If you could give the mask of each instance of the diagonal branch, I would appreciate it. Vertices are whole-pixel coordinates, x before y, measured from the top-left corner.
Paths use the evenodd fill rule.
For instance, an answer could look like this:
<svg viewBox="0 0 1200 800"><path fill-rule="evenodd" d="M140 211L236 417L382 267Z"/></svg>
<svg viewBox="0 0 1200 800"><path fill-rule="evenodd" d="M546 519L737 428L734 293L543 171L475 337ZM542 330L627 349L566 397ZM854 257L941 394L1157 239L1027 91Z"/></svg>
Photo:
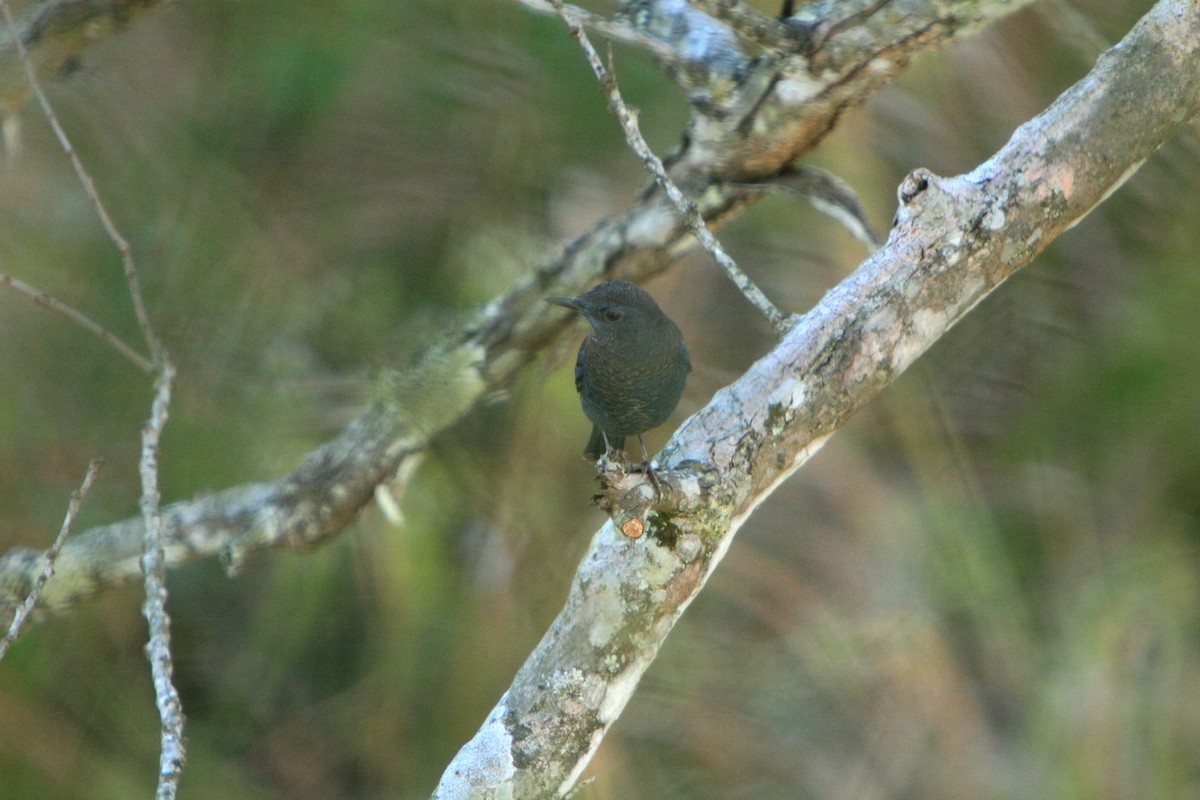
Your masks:
<svg viewBox="0 0 1200 800"><path fill-rule="evenodd" d="M612 723L617 719L669 631L719 563L740 526L772 491L824 444L853 414L891 382L987 294L1115 191L1146 159L1200 113L1200 10L1193 0L1161 0L1121 43L1103 55L1091 72L1039 116L1019 128L1001 150L970 173L945 180L919 169L900 185L898 221L887 243L797 323L774 349L682 426L661 454L665 502L646 509L650 491L641 475L609 488L613 506L629 510L628 498L640 499L647 535L632 541L607 523L596 535L576 574L566 605L482 727L447 768L435 798L563 796L575 785Z"/></svg>
<svg viewBox="0 0 1200 800"><path fill-rule="evenodd" d="M35 303L63 315L103 341L132 362L140 369L148 374L152 374L154 370L153 363L118 337L82 313L45 292L41 291L18 279L7 275L0 274L0 287L8 288L26 297Z"/></svg>
<svg viewBox="0 0 1200 800"><path fill-rule="evenodd" d="M68 505L68 509L58 535L44 557L44 565L29 594L17 609L7 632L0 640L0 659L2 659L18 636L24 621L37 603L38 597L47 581L54 574L55 562L69 536L83 500L91 488L104 462L102 458L94 458L90 463L80 487L72 492Z"/></svg>

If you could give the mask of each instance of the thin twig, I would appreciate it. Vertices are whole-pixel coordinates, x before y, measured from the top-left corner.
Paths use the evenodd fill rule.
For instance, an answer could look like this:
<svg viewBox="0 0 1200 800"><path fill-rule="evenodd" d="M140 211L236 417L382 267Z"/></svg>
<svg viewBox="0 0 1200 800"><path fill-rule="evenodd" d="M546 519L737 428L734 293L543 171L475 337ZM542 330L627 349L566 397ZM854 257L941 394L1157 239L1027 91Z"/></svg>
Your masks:
<svg viewBox="0 0 1200 800"><path fill-rule="evenodd" d="M559 0L551 0L573 36L580 44L595 75L607 97L610 110L622 125L627 142L675 206L689 229L701 244L713 257L743 294L768 320L778 335L783 333L790 326L791 318L779 310L740 268L726 252L708 228L695 204L687 198L668 176L661 161L650 149L641 134L634 114L623 101L611 65L606 67L599 57L577 17Z"/></svg>
<svg viewBox="0 0 1200 800"><path fill-rule="evenodd" d="M143 490L140 504L145 525L145 545L142 562L145 579L145 599L143 609L150 631L146 652L150 664L160 718L162 722L159 781L156 796L159 800L173 800L185 761L182 706L177 691L172 682L173 662L170 646L170 620L166 608L167 597L162 515L159 504L160 496L157 479L159 443L168 415L174 371L170 363L164 361L156 385L151 417L142 432L142 455L139 467Z"/></svg>
<svg viewBox="0 0 1200 800"><path fill-rule="evenodd" d="M55 562L70 533L82 502L86 496L104 462L102 458L93 458L89 465L82 483L79 488L72 492L65 517L56 539L44 555L45 563L43 569L22 604L17 608L8 630L4 637L0 639L0 659L2 659L16 639L25 620L33 610L44 585L54 573Z"/></svg>
<svg viewBox="0 0 1200 800"><path fill-rule="evenodd" d="M730 183L725 185L743 190L750 194L783 193L805 198L819 211L842 224L850 234L866 248L868 253L874 252L880 245L878 237L871 228L860 200L851 186L839 177L823 169L807 165L791 168L765 181L754 183Z"/></svg>
<svg viewBox="0 0 1200 800"><path fill-rule="evenodd" d="M112 347L135 364L140 369L148 374L154 374L154 366L152 362L118 337L82 313L52 296L33 287L19 279L6 275L0 274L0 285L25 296L37 304L63 315L90 332Z"/></svg>

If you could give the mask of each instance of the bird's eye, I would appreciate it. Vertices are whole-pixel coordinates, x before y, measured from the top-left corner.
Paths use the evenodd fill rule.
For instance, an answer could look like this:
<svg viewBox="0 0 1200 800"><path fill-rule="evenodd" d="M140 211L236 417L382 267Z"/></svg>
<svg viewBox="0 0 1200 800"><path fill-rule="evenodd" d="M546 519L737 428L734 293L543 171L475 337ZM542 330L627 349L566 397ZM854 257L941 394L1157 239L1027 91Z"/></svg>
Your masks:
<svg viewBox="0 0 1200 800"><path fill-rule="evenodd" d="M604 319L610 322L616 322L622 320L622 313L619 311L610 309L603 312Z"/></svg>

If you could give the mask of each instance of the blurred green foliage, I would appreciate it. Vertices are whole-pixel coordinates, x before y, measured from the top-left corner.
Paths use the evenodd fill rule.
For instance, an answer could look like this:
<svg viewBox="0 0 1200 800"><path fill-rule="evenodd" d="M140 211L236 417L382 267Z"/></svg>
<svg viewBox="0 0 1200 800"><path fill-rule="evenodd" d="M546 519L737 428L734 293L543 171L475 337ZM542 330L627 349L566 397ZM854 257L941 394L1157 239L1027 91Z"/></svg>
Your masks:
<svg viewBox="0 0 1200 800"><path fill-rule="evenodd" d="M592 765L584 798L1179 798L1200 795L1200 361L1193 336L1200 337L1200 146L1191 130L1156 156L1122 190L980 308L759 510L677 629ZM546 251L624 206L643 181L575 45L557 23L508 2L305 2L280 5L204 2L170 5L93 48L80 71L51 85L51 98L139 260L153 315L180 369L177 396L164 441L163 486L168 500L280 475L353 415L377 366L401 362L449 321L508 284ZM313 553L261 556L231 580L213 563L193 564L171 575L177 677L189 723L183 798L426 797L455 750L473 733L554 614L600 514L588 506L592 469L577 458L587 431L559 351L526 371L504 402L483 409L437 443L405 499L402 529L370 510L341 538ZM0 666L0 800L150 796L158 730L133 587L32 628ZM109 460L79 528L136 514L138 432L151 400L146 379L88 335L11 293L0 299L0 549L48 544L91 457ZM1027 11L920 63L847 121L814 159L857 187L880 229L893 215L895 185L914 166L949 175L970 169L1089 68L1068 35ZM117 258L36 109L21 111L23 147L0 168L0 265L81 310L132 342L138 340ZM721 231L728 248L785 308L804 310L863 257L847 233L792 200L761 203ZM697 367L680 413L692 411L771 345L767 330L703 256L690 256L649 287L683 326ZM642 55L617 49L617 73L655 148L670 148L687 114L680 98ZM1094 0L1079 8L1113 40L1149 5Z"/></svg>

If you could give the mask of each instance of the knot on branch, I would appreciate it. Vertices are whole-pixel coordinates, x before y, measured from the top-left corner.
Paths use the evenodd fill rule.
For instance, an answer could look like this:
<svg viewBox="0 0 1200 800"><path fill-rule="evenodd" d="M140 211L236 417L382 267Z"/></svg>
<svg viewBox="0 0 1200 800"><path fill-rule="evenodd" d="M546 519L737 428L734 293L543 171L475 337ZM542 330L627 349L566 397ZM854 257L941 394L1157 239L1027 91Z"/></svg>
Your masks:
<svg viewBox="0 0 1200 800"><path fill-rule="evenodd" d="M909 205L928 189L938 176L923 168L919 168L908 174L898 187L897 194L901 207Z"/></svg>
<svg viewBox="0 0 1200 800"><path fill-rule="evenodd" d="M898 208L893 223L894 227L915 224L915 220L919 215L927 225L952 224L955 203L961 201L964 188L959 179L941 177L924 168L919 168L912 171L900 184L897 190Z"/></svg>
<svg viewBox="0 0 1200 800"><path fill-rule="evenodd" d="M1007 193L986 189L990 179L970 176L940 177L920 167L911 173L900 184L897 192L899 205L893 225L905 224L916 227L918 215L922 226L932 229L956 229L959 233L951 239L956 245L966 236L976 239L984 238L1004 227L1007 220L1006 205L1009 199ZM962 218L964 209L968 210L966 219Z"/></svg>

